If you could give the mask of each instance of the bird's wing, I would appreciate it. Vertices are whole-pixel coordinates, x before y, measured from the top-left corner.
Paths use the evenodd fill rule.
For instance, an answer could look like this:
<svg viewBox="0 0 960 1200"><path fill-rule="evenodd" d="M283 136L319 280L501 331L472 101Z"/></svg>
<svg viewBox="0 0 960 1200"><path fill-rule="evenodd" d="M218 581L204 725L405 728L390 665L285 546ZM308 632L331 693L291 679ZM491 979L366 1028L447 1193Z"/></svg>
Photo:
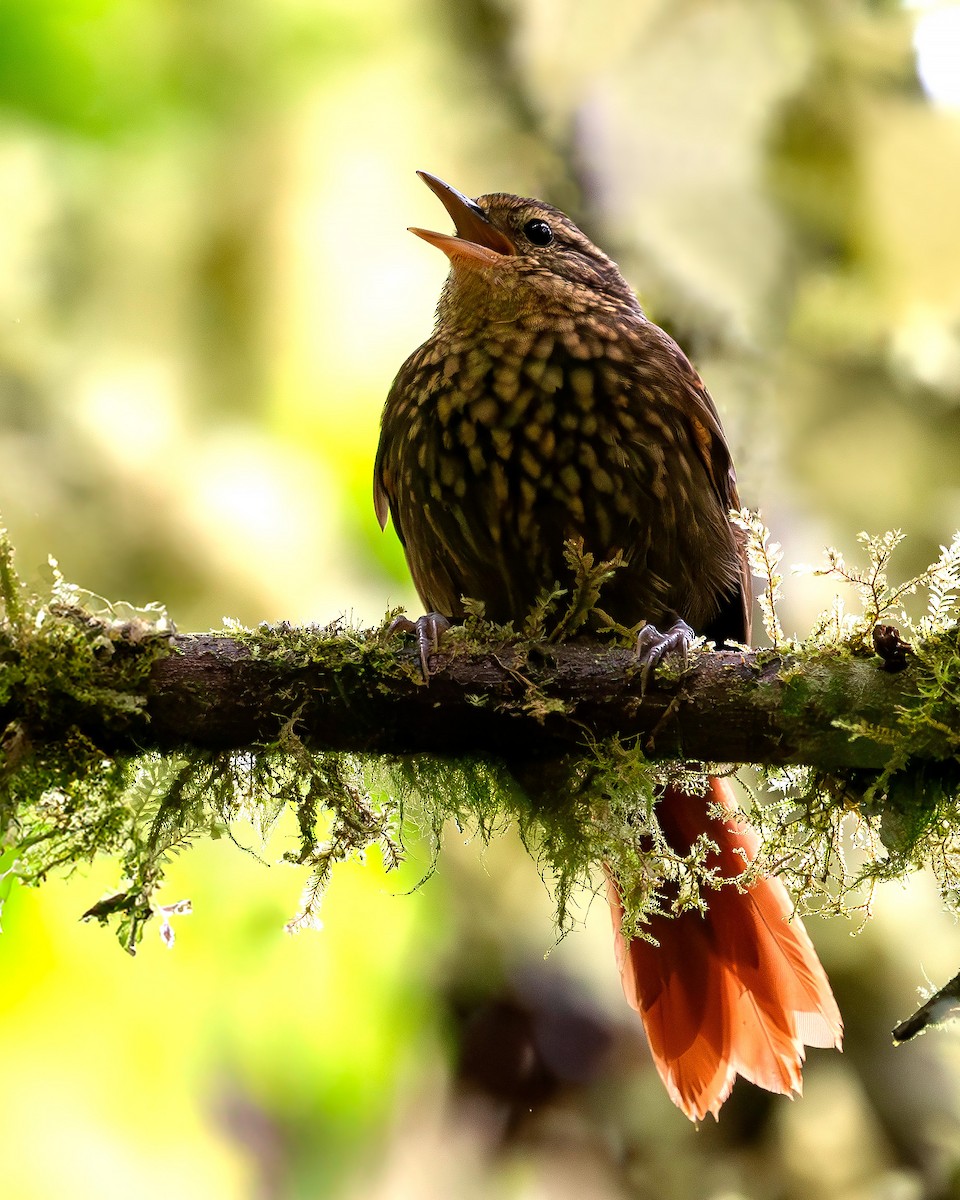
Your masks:
<svg viewBox="0 0 960 1200"><path fill-rule="evenodd" d="M684 387L676 402L684 417L691 433L691 440L724 513L741 508L734 467L715 403L700 376L680 347L667 334L649 322L644 331L656 337L658 354L672 359L673 374L678 373ZM705 634L719 643L727 639L749 643L751 635L752 583L745 545L745 536L741 530L731 525L731 533L738 552L740 566L739 595L730 595Z"/></svg>

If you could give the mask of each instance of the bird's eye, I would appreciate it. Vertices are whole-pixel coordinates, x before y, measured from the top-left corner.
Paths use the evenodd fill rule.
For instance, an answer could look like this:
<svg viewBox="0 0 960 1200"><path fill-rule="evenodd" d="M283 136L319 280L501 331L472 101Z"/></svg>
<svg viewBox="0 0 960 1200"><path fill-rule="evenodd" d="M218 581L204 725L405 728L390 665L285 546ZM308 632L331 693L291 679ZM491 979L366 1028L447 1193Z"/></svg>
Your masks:
<svg viewBox="0 0 960 1200"><path fill-rule="evenodd" d="M548 245L553 241L554 235L550 225L542 219L535 218L526 222L523 228L524 233L530 242L537 246L543 247Z"/></svg>

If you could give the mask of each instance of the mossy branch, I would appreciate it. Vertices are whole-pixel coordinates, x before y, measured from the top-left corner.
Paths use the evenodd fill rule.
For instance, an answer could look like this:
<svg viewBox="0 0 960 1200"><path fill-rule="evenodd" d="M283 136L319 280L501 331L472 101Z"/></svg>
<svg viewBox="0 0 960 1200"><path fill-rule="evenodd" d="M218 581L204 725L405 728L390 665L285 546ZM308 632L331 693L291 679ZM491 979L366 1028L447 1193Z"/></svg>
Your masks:
<svg viewBox="0 0 960 1200"><path fill-rule="evenodd" d="M555 888L560 929L567 925L570 895L604 861L638 898L631 923L676 898L693 904L709 880L703 855L677 858L658 832L655 801L664 779L679 776L688 792L698 790L697 763L759 763L771 787L752 813L766 840L759 868L788 874L802 901L847 909L851 889L931 863L948 901L960 890L960 635L955 617L960 568L960 537L922 581L930 596L929 614L903 638L888 624L872 629L834 607L821 621L809 647L779 637L776 651L693 649L688 662L663 665L646 693L626 630L611 630L607 643L556 640L590 613L615 562L595 562L572 545L573 585L548 592L520 634L486 624L478 612L446 636L426 684L414 646L379 629L265 627L214 634L176 635L162 610L110 605L65 583L55 566L48 595L31 595L16 575L8 542L0 543L0 901L13 875L29 884L105 853L119 859L124 882L86 915L116 922L123 946L132 952L146 919L156 913L168 939L171 915L186 909L156 902L166 862L198 836L219 837L251 823L265 841L285 817L298 847L282 856L310 872L291 931L313 924L334 863L376 846L388 867L401 861L404 836L427 833L436 850L446 821L488 834L512 821ZM866 594L871 620L890 619L891 590L880 568L858 572L842 563L843 571ZM778 583L774 546L768 546L765 566L771 613ZM850 816L856 821L857 857L844 853L844 827Z"/></svg>
<svg viewBox="0 0 960 1200"><path fill-rule="evenodd" d="M78 615L87 638L93 633L111 648L91 675L87 663L53 653L45 660L46 677L25 681L0 706L0 727L27 727L34 742L83 736L110 753L253 750L276 743L287 728L311 751L556 756L587 737L636 739L647 759L813 766L822 770L884 769L891 760L901 715L922 705L932 676L942 675L958 652L957 640L945 635L915 648L904 669L891 674L883 658L833 650L780 654L769 651L695 651L684 668L674 663L661 670L645 694L632 650L593 643L483 643L453 635L431 662L433 674L425 686L414 647L377 630L266 628L240 636L199 634L134 637L122 622L100 629ZM950 759L958 750L960 698L945 692L939 718L910 749L912 759ZM0 660L9 672L18 657L9 640L0 635Z"/></svg>

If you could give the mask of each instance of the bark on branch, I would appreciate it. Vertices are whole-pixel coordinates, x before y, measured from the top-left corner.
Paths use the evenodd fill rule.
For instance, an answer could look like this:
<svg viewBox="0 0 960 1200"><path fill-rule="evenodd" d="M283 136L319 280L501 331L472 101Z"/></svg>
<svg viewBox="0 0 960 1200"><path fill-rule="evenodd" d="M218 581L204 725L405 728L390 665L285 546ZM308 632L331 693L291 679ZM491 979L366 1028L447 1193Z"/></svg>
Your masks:
<svg viewBox="0 0 960 1200"><path fill-rule="evenodd" d="M822 653L814 659L781 657L769 651L697 653L686 671L663 670L644 695L632 652L577 643L519 648L508 645L484 652L457 646L434 657L429 687L422 682L414 650L394 641L384 648L375 635L284 629L243 636L179 635L151 666L139 714L106 717L95 703L70 699L52 709L108 751L253 748L274 742L289 722L308 748L399 753L430 751L448 754L483 752L546 755L566 750L585 734L637 736L648 758L777 764L803 763L824 769L883 768L892 750L882 739L853 735L836 722L892 727L898 710L920 704L919 669L913 659L896 674L883 669L883 660ZM0 710L0 729L23 720L33 737L55 739L60 731L50 723L40 731L16 693ZM948 728L910 749L920 758L948 758L956 754L956 739ZM125 660L147 650L128 640L111 657ZM103 664L99 687L109 689L112 665Z"/></svg>

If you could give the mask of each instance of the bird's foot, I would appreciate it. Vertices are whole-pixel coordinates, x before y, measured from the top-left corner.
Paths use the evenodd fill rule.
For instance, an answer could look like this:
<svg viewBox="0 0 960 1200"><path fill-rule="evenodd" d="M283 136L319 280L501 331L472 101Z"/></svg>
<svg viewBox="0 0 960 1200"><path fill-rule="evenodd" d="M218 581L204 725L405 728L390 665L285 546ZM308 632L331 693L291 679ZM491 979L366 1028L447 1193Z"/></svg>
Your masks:
<svg viewBox="0 0 960 1200"><path fill-rule="evenodd" d="M645 625L638 634L636 648L637 658L641 668L641 694L645 694L653 674L665 656L680 653L682 665L686 665L688 648L695 638L694 630L683 619L679 619L663 633L651 624Z"/></svg>
<svg viewBox="0 0 960 1200"><path fill-rule="evenodd" d="M440 613L432 612L419 617L415 622L404 615L397 616L390 624L385 634L388 638L400 633L416 633L420 661L425 682L429 683L431 673L428 662L430 654L437 653L440 639L445 632L451 628L451 621Z"/></svg>

